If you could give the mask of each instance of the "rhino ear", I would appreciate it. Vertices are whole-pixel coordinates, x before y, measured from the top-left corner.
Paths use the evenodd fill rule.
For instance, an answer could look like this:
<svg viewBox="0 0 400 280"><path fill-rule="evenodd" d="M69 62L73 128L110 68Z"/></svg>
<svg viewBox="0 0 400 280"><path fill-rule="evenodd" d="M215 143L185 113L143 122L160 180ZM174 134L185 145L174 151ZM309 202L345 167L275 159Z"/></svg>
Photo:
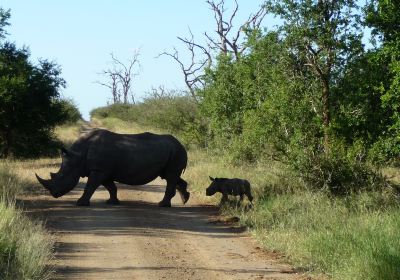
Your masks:
<svg viewBox="0 0 400 280"><path fill-rule="evenodd" d="M211 181L214 181L216 179L210 176L209 177Z"/></svg>
<svg viewBox="0 0 400 280"><path fill-rule="evenodd" d="M62 146L61 151L62 156L66 156L70 153L69 152L64 146L63 148Z"/></svg>
<svg viewBox="0 0 400 280"><path fill-rule="evenodd" d="M65 156L72 157L80 157L81 155L81 154L71 150L69 150L64 147L62 147L61 150L62 156L65 157Z"/></svg>

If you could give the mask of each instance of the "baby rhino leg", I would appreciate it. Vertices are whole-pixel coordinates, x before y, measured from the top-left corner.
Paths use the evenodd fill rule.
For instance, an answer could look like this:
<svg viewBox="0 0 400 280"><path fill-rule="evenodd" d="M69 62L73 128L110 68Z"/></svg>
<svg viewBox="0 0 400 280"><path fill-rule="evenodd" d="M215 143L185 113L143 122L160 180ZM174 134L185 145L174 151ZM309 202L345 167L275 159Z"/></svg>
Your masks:
<svg viewBox="0 0 400 280"><path fill-rule="evenodd" d="M222 196L220 203L221 205L227 202L228 200L228 195L224 193Z"/></svg>
<svg viewBox="0 0 400 280"><path fill-rule="evenodd" d="M246 182L245 187L245 193L249 200L252 205L253 197L251 193L251 190L250 183L248 182Z"/></svg>

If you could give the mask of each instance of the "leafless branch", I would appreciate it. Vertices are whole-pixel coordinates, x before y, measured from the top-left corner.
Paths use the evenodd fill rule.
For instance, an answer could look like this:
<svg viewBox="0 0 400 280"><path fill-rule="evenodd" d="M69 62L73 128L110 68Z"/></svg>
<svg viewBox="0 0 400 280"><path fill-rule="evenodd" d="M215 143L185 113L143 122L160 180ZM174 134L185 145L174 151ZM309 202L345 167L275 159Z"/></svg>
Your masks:
<svg viewBox="0 0 400 280"><path fill-rule="evenodd" d="M165 55L170 57L178 63L184 76L185 83L195 101L197 101L197 97L196 90L200 88L204 87L204 67L212 67L213 59L213 55L217 52L221 52L225 54L232 53L235 59L239 61L241 54L246 50L247 46L241 43L241 35L251 30L260 28L261 23L267 13L263 5L255 14L251 14L247 20L237 29L234 36L230 37L234 30L234 21L238 11L239 7L237 0L234 0L235 4L232 13L228 16L226 15L225 0L219 0L218 2L214 0L207 0L206 2L213 13L216 25L216 30L217 38L215 38L205 31L204 34L206 41L205 46L195 42L194 36L189 28L190 38L176 37L183 43L184 43L190 54L190 61L187 66L179 56L178 52L175 47L172 52L164 52L157 56ZM197 59L199 50L205 59Z"/></svg>
<svg viewBox="0 0 400 280"><path fill-rule="evenodd" d="M123 103L128 103L128 99L131 95L133 104L134 102L134 97L131 92L132 86L132 79L139 74L139 70L135 66L140 67L139 56L140 54L138 50L136 50L133 55L131 59L125 64L115 57L113 53L110 54L112 61L112 69L103 70L100 74L105 76L110 80L107 82L102 82L96 81L96 83L109 88L112 94L114 103L121 103L121 95L123 98Z"/></svg>
<svg viewBox="0 0 400 280"><path fill-rule="evenodd" d="M212 49L221 51L226 54L229 53L233 53L236 60L240 59L240 55L247 49L246 45L241 44L241 35L250 30L258 29L267 13L266 9L262 5L260 8L255 14L251 14L247 20L237 29L234 36L230 38L230 34L234 26L233 22L239 9L239 4L238 6L237 0L235 0L235 6L232 13L229 17L229 21L225 20L226 16L225 14L226 10L224 6L225 4L223 0L217 3L213 0L206 1L214 13L214 18L216 22L217 28L215 31L219 38L219 40L213 39L206 31L204 34L208 40L208 44Z"/></svg>

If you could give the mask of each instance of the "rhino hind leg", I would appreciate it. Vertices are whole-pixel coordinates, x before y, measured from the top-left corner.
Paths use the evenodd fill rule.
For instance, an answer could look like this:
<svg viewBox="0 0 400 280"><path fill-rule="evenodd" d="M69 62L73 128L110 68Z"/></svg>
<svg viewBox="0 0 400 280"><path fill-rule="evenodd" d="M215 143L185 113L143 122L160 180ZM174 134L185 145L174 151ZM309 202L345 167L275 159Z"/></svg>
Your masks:
<svg viewBox="0 0 400 280"><path fill-rule="evenodd" d="M167 184L165 193L164 197L158 204L159 207L171 207L171 200L175 195L176 194L177 182L178 180L175 178L167 178Z"/></svg>
<svg viewBox="0 0 400 280"><path fill-rule="evenodd" d="M88 177L88 180L83 193L81 197L78 199L77 204L79 206L90 206L90 199L92 196L94 192L102 183L105 177L103 173L96 171L92 171Z"/></svg>
<svg viewBox="0 0 400 280"><path fill-rule="evenodd" d="M240 194L240 197L238 201L237 202L237 207L239 207L241 205L244 198L244 194Z"/></svg>
<svg viewBox="0 0 400 280"><path fill-rule="evenodd" d="M190 192L187 191L187 185L188 185L186 181L181 178L178 179L177 189L179 194L180 194L182 201L183 204L186 204L190 197Z"/></svg>
<svg viewBox="0 0 400 280"><path fill-rule="evenodd" d="M110 182L104 183L103 185L108 191L110 195L110 197L106 202L107 204L116 205L120 204L120 202L118 198L117 197L117 188L114 182L112 181Z"/></svg>

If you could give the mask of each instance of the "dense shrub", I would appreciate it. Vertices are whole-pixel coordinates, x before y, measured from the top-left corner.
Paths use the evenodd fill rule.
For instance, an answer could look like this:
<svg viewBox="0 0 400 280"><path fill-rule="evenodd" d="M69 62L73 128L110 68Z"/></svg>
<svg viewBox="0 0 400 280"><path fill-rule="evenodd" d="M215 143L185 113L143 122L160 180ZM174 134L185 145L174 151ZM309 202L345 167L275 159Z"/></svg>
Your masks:
<svg viewBox="0 0 400 280"><path fill-rule="evenodd" d="M187 96L174 95L168 96L156 97L152 96L145 98L142 102L135 104L113 104L108 106L95 109L90 113L92 117L103 118L118 118L125 121L135 122L143 126L150 126L180 136L186 144L195 144L204 146L204 140L206 136L205 131L205 125L201 120L202 118L199 113L198 106L191 97Z"/></svg>
<svg viewBox="0 0 400 280"><path fill-rule="evenodd" d="M62 105L59 101L59 89L64 86L64 81L60 76L60 69L56 64L46 61L40 61L38 65L32 64L29 59L29 53L27 49L18 49L14 44L6 43L0 46L0 157L14 156L15 157L33 157L51 153L51 150L46 147L53 147L54 139L52 131L55 125L62 123L65 119Z"/></svg>
<svg viewBox="0 0 400 280"><path fill-rule="evenodd" d="M80 120L82 120L82 116L77 106L73 100L68 98L63 98L65 99L61 99L58 101L60 105L61 109L61 114L63 115L63 119L62 124L72 124L77 122Z"/></svg>
<svg viewBox="0 0 400 280"><path fill-rule="evenodd" d="M361 191L366 191L381 190L384 188L389 187L388 183L382 174L370 164L366 162L366 152L362 144L356 145L350 147L339 140L331 143L331 147L330 151L326 153L320 149L312 149L306 146L297 146L290 154L288 158L289 165L293 167L304 180L311 189L328 191L335 195L348 195L352 193L357 193Z"/></svg>

